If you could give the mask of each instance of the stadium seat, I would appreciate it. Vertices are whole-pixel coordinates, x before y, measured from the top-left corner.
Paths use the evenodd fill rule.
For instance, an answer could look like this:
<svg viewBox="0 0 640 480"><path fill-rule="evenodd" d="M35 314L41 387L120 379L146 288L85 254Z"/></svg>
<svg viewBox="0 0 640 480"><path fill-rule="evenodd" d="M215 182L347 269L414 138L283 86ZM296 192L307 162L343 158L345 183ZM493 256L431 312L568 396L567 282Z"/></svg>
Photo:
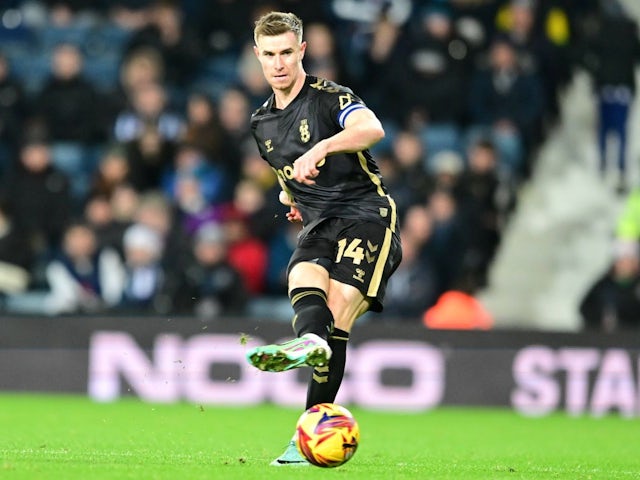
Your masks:
<svg viewBox="0 0 640 480"><path fill-rule="evenodd" d="M82 47L86 43L90 30L88 26L82 25L72 25L74 26L61 27L51 26L41 29L38 33L41 48L46 52L50 52L58 45L62 43L71 43Z"/></svg>
<svg viewBox="0 0 640 480"><path fill-rule="evenodd" d="M48 56L33 52L27 55L11 56L9 59L12 72L21 82L27 94L35 94L40 91L50 71L50 59Z"/></svg>

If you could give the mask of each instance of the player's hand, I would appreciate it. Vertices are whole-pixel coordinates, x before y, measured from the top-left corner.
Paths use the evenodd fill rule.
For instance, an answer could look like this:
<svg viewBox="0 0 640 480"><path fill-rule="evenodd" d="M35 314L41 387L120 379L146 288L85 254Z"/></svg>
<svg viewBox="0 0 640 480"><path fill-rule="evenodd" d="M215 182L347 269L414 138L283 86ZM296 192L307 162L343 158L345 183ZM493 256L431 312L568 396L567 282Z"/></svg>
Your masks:
<svg viewBox="0 0 640 480"><path fill-rule="evenodd" d="M311 185L316 183L314 179L318 176L319 172L315 161L307 158L303 155L293 163L294 170L293 175L294 180L304 184Z"/></svg>
<svg viewBox="0 0 640 480"><path fill-rule="evenodd" d="M323 142L320 142L293 162L293 178L298 182L309 185L315 184L315 179L319 174L318 164L320 164L325 158L327 154Z"/></svg>
<svg viewBox="0 0 640 480"><path fill-rule="evenodd" d="M293 223L296 222L302 222L303 220L302 216L300 212L295 206L291 206L289 212L287 212L286 217L288 221Z"/></svg>

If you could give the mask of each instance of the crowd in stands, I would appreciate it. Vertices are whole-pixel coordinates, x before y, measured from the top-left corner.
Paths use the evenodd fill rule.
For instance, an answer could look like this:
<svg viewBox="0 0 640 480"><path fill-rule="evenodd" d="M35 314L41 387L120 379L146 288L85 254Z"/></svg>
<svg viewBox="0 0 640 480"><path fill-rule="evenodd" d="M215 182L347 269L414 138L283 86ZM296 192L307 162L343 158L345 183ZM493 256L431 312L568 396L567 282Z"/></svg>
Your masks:
<svg viewBox="0 0 640 480"><path fill-rule="evenodd" d="M404 260L389 285L384 317L417 322L445 293L454 290L471 295L487 284L487 273L521 188L532 172L536 149L558 120L558 95L590 51L590 25L607 14L598 0L235 0L42 0L4 1L0 17L0 284L4 310L15 313L73 314L82 313L189 315L277 315L276 302L286 298L285 269L300 226L286 222L284 207L278 203L278 184L269 166L260 158L249 132L249 116L271 94L252 51L253 19L273 9L296 12L305 22L306 72L350 86L382 119L387 135L373 150L388 187L399 207Z"/></svg>

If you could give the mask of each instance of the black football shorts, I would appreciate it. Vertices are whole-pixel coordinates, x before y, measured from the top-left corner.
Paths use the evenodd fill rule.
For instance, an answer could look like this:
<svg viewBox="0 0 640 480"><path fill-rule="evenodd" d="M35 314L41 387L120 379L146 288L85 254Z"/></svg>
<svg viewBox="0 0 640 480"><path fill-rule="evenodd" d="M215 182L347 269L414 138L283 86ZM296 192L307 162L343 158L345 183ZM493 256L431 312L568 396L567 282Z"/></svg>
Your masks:
<svg viewBox="0 0 640 480"><path fill-rule="evenodd" d="M328 218L301 237L288 265L288 271L299 262L314 261L327 269L332 279L355 287L371 300L370 310L378 312L382 311L385 292L388 279L398 266L402 258L401 243L397 233L378 223L340 218Z"/></svg>

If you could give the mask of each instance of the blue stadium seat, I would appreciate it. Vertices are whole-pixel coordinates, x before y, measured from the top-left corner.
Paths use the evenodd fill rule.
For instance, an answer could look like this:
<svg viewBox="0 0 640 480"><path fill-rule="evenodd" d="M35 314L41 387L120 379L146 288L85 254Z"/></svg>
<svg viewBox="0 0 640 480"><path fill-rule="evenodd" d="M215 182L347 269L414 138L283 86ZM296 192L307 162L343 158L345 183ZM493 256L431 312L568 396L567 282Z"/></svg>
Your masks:
<svg viewBox="0 0 640 480"><path fill-rule="evenodd" d="M30 95L38 93L42 87L50 72L50 57L33 51L30 55L18 55L9 57L10 67L13 73L22 83L26 93Z"/></svg>
<svg viewBox="0 0 640 480"><path fill-rule="evenodd" d="M458 126L454 124L430 124L420 132L420 137L427 153L427 162L425 166L428 170L432 169L431 161L436 154L442 151L453 151L459 153L463 153L463 142L462 135Z"/></svg>
<svg viewBox="0 0 640 480"><path fill-rule="evenodd" d="M83 199L88 190L92 166L90 165L92 161L90 154L84 146L78 143L72 142L56 142L51 145L51 153L52 163L68 177L71 185L72 196L77 199Z"/></svg>
<svg viewBox="0 0 640 480"><path fill-rule="evenodd" d="M87 41L90 31L90 27L83 25L74 25L63 27L49 26L40 30L38 33L39 40L41 48L46 52L50 52L58 45L62 43L70 43L82 47Z"/></svg>
<svg viewBox="0 0 640 480"><path fill-rule="evenodd" d="M118 82L120 61L119 58L111 56L101 56L97 57L89 57L85 58L83 72L86 78L100 91L109 91L114 89Z"/></svg>
<svg viewBox="0 0 640 480"><path fill-rule="evenodd" d="M7 53L11 51L21 52L28 51L36 47L37 42L34 33L28 27L21 25L14 28L9 28L3 27L0 23L0 50Z"/></svg>
<svg viewBox="0 0 640 480"><path fill-rule="evenodd" d="M107 57L120 59L124 48L131 35L130 31L109 23L105 23L95 27L88 33L86 41L83 46L85 54L89 57Z"/></svg>

